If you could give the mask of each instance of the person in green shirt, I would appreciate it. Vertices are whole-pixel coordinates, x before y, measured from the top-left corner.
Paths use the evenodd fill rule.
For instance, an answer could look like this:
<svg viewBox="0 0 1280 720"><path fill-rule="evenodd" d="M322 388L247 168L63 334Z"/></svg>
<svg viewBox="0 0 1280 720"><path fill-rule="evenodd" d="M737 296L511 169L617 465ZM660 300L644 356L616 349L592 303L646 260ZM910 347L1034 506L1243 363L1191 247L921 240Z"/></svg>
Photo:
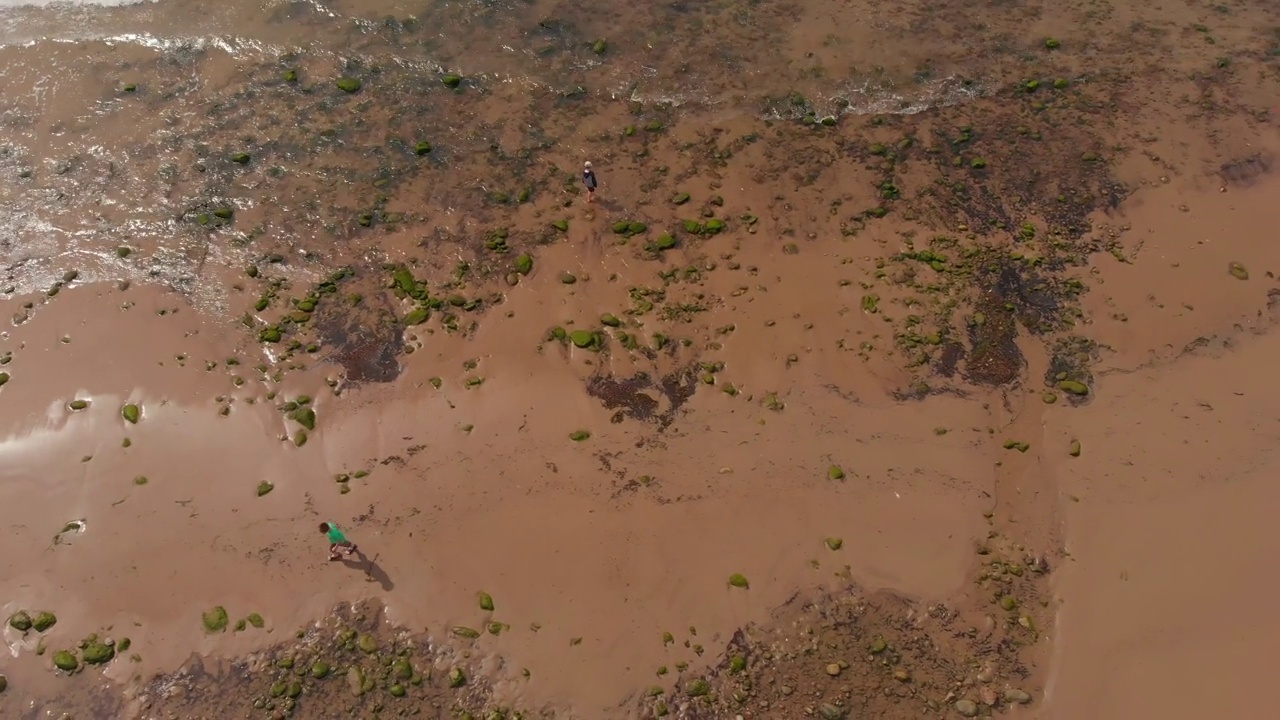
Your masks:
<svg viewBox="0 0 1280 720"><path fill-rule="evenodd" d="M329 560L333 561L341 559L340 551L345 555L350 556L358 551L357 546L349 541L339 527L335 523L329 522L322 522L319 527L321 532L326 534L330 544L330 553Z"/></svg>

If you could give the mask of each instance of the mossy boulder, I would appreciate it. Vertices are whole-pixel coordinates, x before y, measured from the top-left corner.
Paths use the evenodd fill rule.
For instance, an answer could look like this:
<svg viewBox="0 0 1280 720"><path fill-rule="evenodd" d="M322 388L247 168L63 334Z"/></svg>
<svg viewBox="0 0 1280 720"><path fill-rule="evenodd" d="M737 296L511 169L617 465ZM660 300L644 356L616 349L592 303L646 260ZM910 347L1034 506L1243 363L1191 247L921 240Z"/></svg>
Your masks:
<svg viewBox="0 0 1280 720"><path fill-rule="evenodd" d="M362 83L360 79L349 77L343 77L335 80L335 85L341 90L348 93L354 93L358 91L362 88Z"/></svg>
<svg viewBox="0 0 1280 720"><path fill-rule="evenodd" d="M571 433L569 437L573 442L581 442L590 438L591 436L590 432L583 430L579 430Z"/></svg>
<svg viewBox="0 0 1280 720"><path fill-rule="evenodd" d="M828 479L833 480L842 480L845 478L845 474L842 468L836 465L833 465L828 468L827 475Z"/></svg>
<svg viewBox="0 0 1280 720"><path fill-rule="evenodd" d="M619 327L622 325L622 321L616 316L612 314L606 313L600 316L600 322L604 325L611 327Z"/></svg>
<svg viewBox="0 0 1280 720"><path fill-rule="evenodd" d="M1088 386L1081 382L1069 380L1063 380L1058 383L1058 388L1063 391L1076 396L1085 396L1089 394L1089 390Z"/></svg>
<svg viewBox="0 0 1280 720"><path fill-rule="evenodd" d="M749 588L749 583L746 577L738 572L730 576L728 582L729 585L736 588L740 588L744 589Z"/></svg>
<svg viewBox="0 0 1280 720"><path fill-rule="evenodd" d="M476 639L480 637L480 632L472 628L464 626L456 626L451 629L452 634L457 637L467 639Z"/></svg>
<svg viewBox="0 0 1280 720"><path fill-rule="evenodd" d="M31 629L33 625L33 621L29 614L25 611L18 611L8 618L8 623L11 627L20 632L25 632Z"/></svg>
<svg viewBox="0 0 1280 720"><path fill-rule="evenodd" d="M561 232L567 232L569 227L568 221L563 219L552 221L551 226Z"/></svg>
<svg viewBox="0 0 1280 720"><path fill-rule="evenodd" d="M494 609L494 601L490 594L482 591L483 592L478 593L478 604L481 610L488 612L492 612Z"/></svg>
<svg viewBox="0 0 1280 720"><path fill-rule="evenodd" d="M597 39L592 45L592 52L598 55L604 54L608 48L608 44L606 40L602 39Z"/></svg>
<svg viewBox="0 0 1280 720"><path fill-rule="evenodd" d="M82 651L82 657L84 662L89 665L96 665L105 664L115 657L115 647L95 640L88 643Z"/></svg>
<svg viewBox="0 0 1280 720"><path fill-rule="evenodd" d="M417 308L406 315L403 319L403 323L407 326L413 326L422 324L429 318L430 312L427 308Z"/></svg>
<svg viewBox="0 0 1280 720"><path fill-rule="evenodd" d="M592 332L583 330L576 330L569 333L569 339L576 347L585 349L593 346L596 342L596 334Z"/></svg>
<svg viewBox="0 0 1280 720"><path fill-rule="evenodd" d="M252 613L245 618L249 625L257 629L261 629L265 627L265 622L261 615L257 613Z"/></svg>
<svg viewBox="0 0 1280 720"><path fill-rule="evenodd" d="M54 653L52 660L56 668L65 672L73 672L79 668L79 661L71 651L61 650Z"/></svg>
<svg viewBox="0 0 1280 720"><path fill-rule="evenodd" d="M202 614L202 623L206 633L219 633L225 630L229 621L229 617L225 608L221 606L217 606Z"/></svg>
<svg viewBox="0 0 1280 720"><path fill-rule="evenodd" d="M654 243L654 248L660 251L670 249L676 246L677 242L674 236L668 233L664 233L658 237Z"/></svg>
<svg viewBox="0 0 1280 720"><path fill-rule="evenodd" d="M331 669L329 663L322 661L316 661L311 668L310 673L313 678L319 679L323 679L329 675Z"/></svg>
<svg viewBox="0 0 1280 720"><path fill-rule="evenodd" d="M0 674L0 694L4 693L7 689L7 679L4 675Z"/></svg>
<svg viewBox="0 0 1280 720"><path fill-rule="evenodd" d="M451 89L456 89L462 84L463 79L459 74L449 73L442 76L441 81L445 86Z"/></svg>
<svg viewBox="0 0 1280 720"><path fill-rule="evenodd" d="M233 163L244 165L250 162L251 157L248 153L240 152L231 154L230 158Z"/></svg>
<svg viewBox="0 0 1280 720"><path fill-rule="evenodd" d="M378 641L374 636L366 634L361 636L357 643L358 648L363 652L369 654L375 653L379 647Z"/></svg>
<svg viewBox="0 0 1280 720"><path fill-rule="evenodd" d="M271 483L266 481L262 481L257 485L256 494L259 498L270 493L274 489L274 485Z"/></svg>
<svg viewBox="0 0 1280 720"><path fill-rule="evenodd" d="M297 69L290 69L282 72L282 79L288 83L296 83L299 79L299 75Z"/></svg>
<svg viewBox="0 0 1280 720"><path fill-rule="evenodd" d="M6 372L0 372L0 387L7 383L10 379L10 374Z"/></svg>
<svg viewBox="0 0 1280 720"><path fill-rule="evenodd" d="M715 234L720 232L725 229L726 225L723 220L716 218L711 218L704 223L702 227L702 232L705 234Z"/></svg>
<svg viewBox="0 0 1280 720"><path fill-rule="evenodd" d="M533 265L533 258L527 254L523 254L516 257L515 262L515 271L522 275L526 275L531 272Z"/></svg>
<svg viewBox="0 0 1280 720"><path fill-rule="evenodd" d="M52 612L42 611L37 614L32 623L32 627L38 632L42 633L53 627L57 622L57 618Z"/></svg>
<svg viewBox="0 0 1280 720"><path fill-rule="evenodd" d="M293 411L289 416L292 420L308 430L314 430L316 425L316 413L311 407L304 407Z"/></svg>
<svg viewBox="0 0 1280 720"><path fill-rule="evenodd" d="M420 141L415 146L415 154L421 156L429 154L432 151L433 147L431 143L426 141Z"/></svg>
<svg viewBox="0 0 1280 720"><path fill-rule="evenodd" d="M449 688L460 688L467 684L467 678L463 670L455 667L450 670L448 674Z"/></svg>

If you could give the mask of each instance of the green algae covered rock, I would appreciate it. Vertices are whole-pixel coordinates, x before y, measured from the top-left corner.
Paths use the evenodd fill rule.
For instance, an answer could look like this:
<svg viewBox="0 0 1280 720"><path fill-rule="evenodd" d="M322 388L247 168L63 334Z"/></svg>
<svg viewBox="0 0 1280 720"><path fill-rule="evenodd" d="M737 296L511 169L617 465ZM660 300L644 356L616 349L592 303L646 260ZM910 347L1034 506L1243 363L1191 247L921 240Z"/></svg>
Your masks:
<svg viewBox="0 0 1280 720"><path fill-rule="evenodd" d="M494 609L494 601L490 594L482 591L483 592L478 593L478 603L481 610L488 612L492 612Z"/></svg>
<svg viewBox="0 0 1280 720"><path fill-rule="evenodd" d="M314 430L316 425L316 413L312 408L308 407L296 409L288 416L294 421L308 430Z"/></svg>
<svg viewBox="0 0 1280 720"><path fill-rule="evenodd" d="M53 657L53 663L56 668L65 672L73 672L79 668L79 662L76 657L72 652L65 650L56 651Z"/></svg>
<svg viewBox="0 0 1280 720"><path fill-rule="evenodd" d="M845 478L845 474L842 468L836 465L833 465L829 467L827 474L828 479L833 480L842 480Z"/></svg>
<svg viewBox="0 0 1280 720"><path fill-rule="evenodd" d="M533 265L533 258L527 254L523 254L516 257L515 262L515 271L522 275L527 275L531 272Z"/></svg>
<svg viewBox="0 0 1280 720"><path fill-rule="evenodd" d="M1088 386L1081 382L1069 380L1063 380L1058 383L1058 388L1063 391L1078 396L1084 396L1089 394L1089 390Z"/></svg>
<svg viewBox="0 0 1280 720"><path fill-rule="evenodd" d="M448 672L448 679L450 688L459 688L463 686L467 683L467 678L462 669L455 667Z"/></svg>
<svg viewBox="0 0 1280 720"><path fill-rule="evenodd" d="M595 334L589 331L581 330L576 330L569 333L569 339L577 348L590 348L595 341Z"/></svg>
<svg viewBox="0 0 1280 720"><path fill-rule="evenodd" d="M105 664L115 657L115 647L96 640L93 640L86 645L82 651L82 657L84 662L89 665L96 665Z"/></svg>
<svg viewBox="0 0 1280 720"><path fill-rule="evenodd" d="M249 163L252 157L247 153L242 152L238 152L231 155L230 158L232 162L243 165Z"/></svg>
<svg viewBox="0 0 1280 720"><path fill-rule="evenodd" d="M441 81L447 87L451 89L456 89L461 85L463 78L459 75L453 73L449 73L442 76Z"/></svg>
<svg viewBox="0 0 1280 720"><path fill-rule="evenodd" d="M20 632L26 632L33 626L33 622L27 611L18 611L9 618L8 623L11 627Z"/></svg>
<svg viewBox="0 0 1280 720"><path fill-rule="evenodd" d="M57 618L53 613L46 611L40 611L37 615L32 623L32 627L38 632L42 633L54 626L57 622Z"/></svg>
<svg viewBox="0 0 1280 720"><path fill-rule="evenodd" d="M221 606L217 606L202 614L202 623L206 633L219 633L224 631L228 624L229 619L228 614L225 608Z"/></svg>
<svg viewBox="0 0 1280 720"><path fill-rule="evenodd" d="M407 313L403 320L405 326L412 326L419 325L426 321L429 317L429 310L421 307Z"/></svg>
<svg viewBox="0 0 1280 720"><path fill-rule="evenodd" d="M348 93L354 93L358 91L362 88L362 83L359 79L350 77L342 77L335 81L335 85L341 90Z"/></svg>
<svg viewBox="0 0 1280 720"><path fill-rule="evenodd" d="M749 583L746 577L738 572L729 576L728 584L733 587L745 589L749 587Z"/></svg>
<svg viewBox="0 0 1280 720"><path fill-rule="evenodd" d="M420 141L415 146L415 154L420 156L429 154L432 151L433 147L431 143L426 141Z"/></svg>

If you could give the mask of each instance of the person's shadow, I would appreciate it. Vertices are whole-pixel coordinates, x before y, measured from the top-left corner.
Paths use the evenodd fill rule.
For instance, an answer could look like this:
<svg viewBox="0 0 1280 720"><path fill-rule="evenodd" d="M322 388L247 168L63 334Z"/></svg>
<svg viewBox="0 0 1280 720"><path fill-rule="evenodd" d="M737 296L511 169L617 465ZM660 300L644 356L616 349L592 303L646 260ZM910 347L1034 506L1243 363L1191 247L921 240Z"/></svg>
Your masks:
<svg viewBox="0 0 1280 720"><path fill-rule="evenodd" d="M356 554L358 559L354 559L349 556L343 556L342 561L346 566L363 571L368 582L378 582L383 591L390 591L394 588L394 584L387 572L376 562L377 556L370 558L365 556L363 552L357 550Z"/></svg>

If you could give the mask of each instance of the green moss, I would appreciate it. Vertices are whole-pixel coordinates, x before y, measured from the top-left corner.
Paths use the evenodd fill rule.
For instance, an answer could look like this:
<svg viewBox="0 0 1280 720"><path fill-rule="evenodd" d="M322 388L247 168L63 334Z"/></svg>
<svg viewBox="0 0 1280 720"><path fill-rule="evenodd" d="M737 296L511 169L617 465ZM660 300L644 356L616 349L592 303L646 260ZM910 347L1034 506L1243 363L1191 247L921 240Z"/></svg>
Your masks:
<svg viewBox="0 0 1280 720"><path fill-rule="evenodd" d="M447 87L451 89L457 89L461 84L463 79L460 75L449 73L442 76L441 81Z"/></svg>
<svg viewBox="0 0 1280 720"><path fill-rule="evenodd" d="M293 440L295 447L303 447L308 441L308 436L305 430L298 430L294 435Z"/></svg>
<svg viewBox="0 0 1280 720"><path fill-rule="evenodd" d="M71 401L68 405L69 409L76 411L85 409L89 406L89 402L85 400L81 399Z"/></svg>
<svg viewBox="0 0 1280 720"><path fill-rule="evenodd" d="M248 624L256 629L261 629L265 627L265 622L261 615L257 613L252 613L246 617Z"/></svg>
<svg viewBox="0 0 1280 720"><path fill-rule="evenodd" d="M467 684L467 678L463 670L455 667L450 670L448 674L449 688L460 688Z"/></svg>
<svg viewBox="0 0 1280 720"><path fill-rule="evenodd" d="M217 606L202 614L202 623L206 633L217 633L222 632L226 629L229 619L228 614L225 608L221 606Z"/></svg>
<svg viewBox="0 0 1280 720"><path fill-rule="evenodd" d="M597 39L592 45L592 52L598 55L604 54L608 48L608 44L606 40L602 39Z"/></svg>
<svg viewBox="0 0 1280 720"><path fill-rule="evenodd" d="M403 323L407 326L412 326L419 325L426 321L430 315L430 311L425 308L418 308L409 312L403 319Z"/></svg>
<svg viewBox="0 0 1280 720"><path fill-rule="evenodd" d="M492 597L486 592L480 592L478 595L478 605L483 611L490 612L494 611L494 603Z"/></svg>
<svg viewBox="0 0 1280 720"><path fill-rule="evenodd" d="M296 83L299 79L298 71L295 69L290 69L282 72L282 79L288 83Z"/></svg>
<svg viewBox="0 0 1280 720"><path fill-rule="evenodd" d="M824 544L832 551L837 551L841 549L843 545L843 539L836 537L829 537L824 540Z"/></svg>
<svg viewBox="0 0 1280 720"><path fill-rule="evenodd" d="M581 442L590 438L591 436L590 432L583 430L579 430L573 432L569 435L570 439L576 442Z"/></svg>
<svg viewBox="0 0 1280 720"><path fill-rule="evenodd" d="M590 348L596 341L596 337L595 333L583 330L576 330L569 333L569 339L577 348Z"/></svg>
<svg viewBox="0 0 1280 720"><path fill-rule="evenodd" d="M622 325L622 321L617 316L607 313L600 316L600 322L604 325L611 327L619 327Z"/></svg>
<svg viewBox="0 0 1280 720"><path fill-rule="evenodd" d="M1078 440L1072 440L1069 444L1068 452L1071 457L1079 457L1082 451L1081 442Z"/></svg>
<svg viewBox="0 0 1280 720"><path fill-rule="evenodd" d="M358 91L362 88L362 81L356 78L348 77L341 77L335 81L335 85L341 90L348 93L354 93Z"/></svg>
<svg viewBox="0 0 1280 720"><path fill-rule="evenodd" d="M329 664L323 661L317 661L312 666L310 672L311 676L316 679L323 679L329 675L331 668Z"/></svg>
<svg viewBox="0 0 1280 720"><path fill-rule="evenodd" d="M480 637L480 632L472 628L463 626L456 626L451 629L452 634L458 637L466 639L475 639Z"/></svg>
<svg viewBox="0 0 1280 720"><path fill-rule="evenodd" d="M658 237L654 244L654 248L660 251L670 249L676 246L677 242L673 235L664 233Z"/></svg>
<svg viewBox="0 0 1280 720"><path fill-rule="evenodd" d="M5 372L0 372L0 386L2 386L8 382L10 378L9 373Z"/></svg>
<svg viewBox="0 0 1280 720"><path fill-rule="evenodd" d="M745 589L749 587L749 583L746 577L738 572L730 576L727 583L732 587Z"/></svg>
<svg viewBox="0 0 1280 720"><path fill-rule="evenodd" d="M842 480L845 478L845 474L842 468L837 465L831 465L826 473L829 480Z"/></svg>
<svg viewBox="0 0 1280 720"><path fill-rule="evenodd" d="M278 326L270 326L259 331L259 341L266 343L277 343L283 338L283 332Z"/></svg>
<svg viewBox="0 0 1280 720"><path fill-rule="evenodd" d="M531 272L533 265L533 258L527 254L523 254L516 257L515 262L515 271L522 275L526 275Z"/></svg>
<svg viewBox="0 0 1280 720"><path fill-rule="evenodd" d="M252 157L247 153L242 152L238 152L231 155L230 158L232 162L243 165L249 163Z"/></svg>
<svg viewBox="0 0 1280 720"><path fill-rule="evenodd" d="M697 679L686 685L686 694L691 697L700 697L708 695L711 689L709 683L705 680L701 679Z"/></svg>
<svg viewBox="0 0 1280 720"><path fill-rule="evenodd" d="M419 156L427 155L432 151L433 147L431 143L426 141L419 141L415 146L415 154Z"/></svg>
<svg viewBox="0 0 1280 720"><path fill-rule="evenodd" d="M715 218L711 218L704 223L702 233L711 235L718 233L725 229L726 225L723 220Z"/></svg>
<svg viewBox="0 0 1280 720"><path fill-rule="evenodd" d="M266 481L261 481L258 485L256 491L257 496L261 497L269 493L274 489L274 485Z"/></svg>
<svg viewBox="0 0 1280 720"><path fill-rule="evenodd" d="M1229 274L1239 280L1249 280L1249 274L1245 266L1238 262L1230 262L1228 266Z"/></svg>

